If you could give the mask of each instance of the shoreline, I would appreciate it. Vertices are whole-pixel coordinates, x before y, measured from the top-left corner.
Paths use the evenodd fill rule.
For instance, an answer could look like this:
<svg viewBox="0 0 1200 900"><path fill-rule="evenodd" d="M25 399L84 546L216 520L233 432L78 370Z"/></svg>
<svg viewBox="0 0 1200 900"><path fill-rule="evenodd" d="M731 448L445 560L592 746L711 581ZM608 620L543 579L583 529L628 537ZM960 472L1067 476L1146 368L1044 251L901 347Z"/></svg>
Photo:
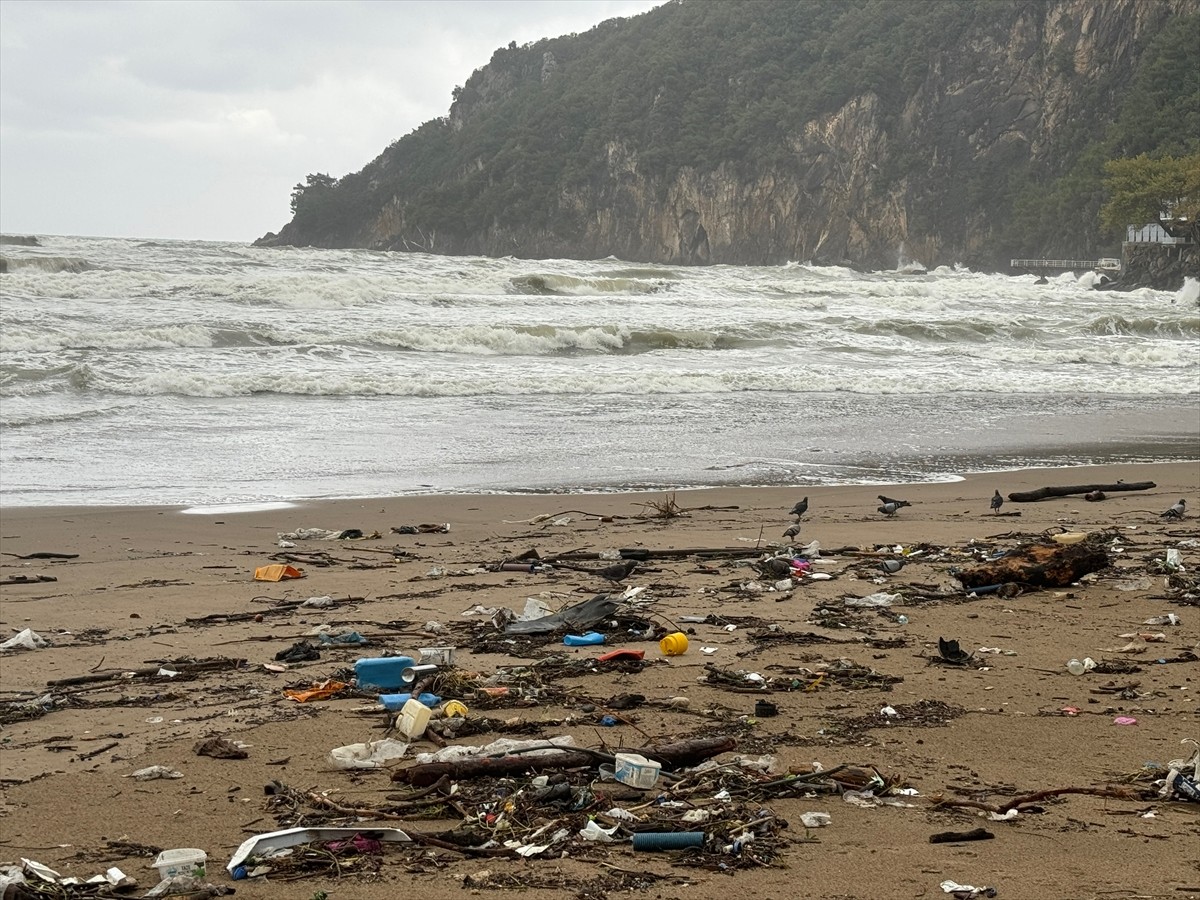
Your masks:
<svg viewBox="0 0 1200 900"><path fill-rule="evenodd" d="M7 505L0 499L0 513L16 515L38 511L76 514L87 511L118 512L149 511L172 511L187 515L236 515L274 512L300 508L368 502L419 501L443 498L511 498L588 497L603 498L665 494L693 494L709 492L812 491L859 488L912 487L955 484L985 477L999 478L1032 472L1062 472L1120 468L1200 465L1199 455L1195 457L1130 462L1086 463L1058 466L1027 465L1009 468L973 470L932 479L830 482L818 484L805 483L706 485L683 487L553 490L440 491L436 490L389 494L368 494L338 497L279 498L194 504L75 504Z"/></svg>

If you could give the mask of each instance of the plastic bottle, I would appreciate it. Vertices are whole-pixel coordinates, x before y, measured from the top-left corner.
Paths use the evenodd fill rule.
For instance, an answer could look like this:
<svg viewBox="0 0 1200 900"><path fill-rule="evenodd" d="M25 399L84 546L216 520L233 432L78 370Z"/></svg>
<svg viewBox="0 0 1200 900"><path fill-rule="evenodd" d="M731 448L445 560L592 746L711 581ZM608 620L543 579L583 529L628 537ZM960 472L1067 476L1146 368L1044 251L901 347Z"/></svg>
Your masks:
<svg viewBox="0 0 1200 900"><path fill-rule="evenodd" d="M386 691L400 688L404 683L403 674L404 670L416 665L416 660L406 656L367 658L357 660L354 666L359 689Z"/></svg>
<svg viewBox="0 0 1200 900"><path fill-rule="evenodd" d="M597 632L589 632L582 635L566 635L563 640L564 645L571 646L580 646L599 645L604 643L604 635Z"/></svg>
<svg viewBox="0 0 1200 900"><path fill-rule="evenodd" d="M397 693L393 694L380 694L378 700L387 710L395 712L400 711L409 700L413 699L411 693ZM426 692L419 695L417 700L426 706L431 707L438 705L441 701L441 697L431 693Z"/></svg>

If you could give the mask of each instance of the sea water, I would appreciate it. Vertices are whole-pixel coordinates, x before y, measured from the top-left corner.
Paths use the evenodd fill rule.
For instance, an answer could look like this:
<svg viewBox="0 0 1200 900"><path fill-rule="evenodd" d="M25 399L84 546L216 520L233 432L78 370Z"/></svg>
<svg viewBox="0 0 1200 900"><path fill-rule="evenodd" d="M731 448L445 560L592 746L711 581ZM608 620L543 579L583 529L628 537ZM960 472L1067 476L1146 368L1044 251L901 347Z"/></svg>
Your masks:
<svg viewBox="0 0 1200 900"><path fill-rule="evenodd" d="M600 491L719 485L873 483L952 478L965 472L1026 466L1197 458L1200 317L1194 281L1179 292L1091 290L1091 276L1063 275L1049 282L949 268L870 273L806 265L686 268L619 261L530 260L248 246L235 243L49 237L38 247L1 246L8 270L0 276L0 505L223 504L437 492Z"/></svg>

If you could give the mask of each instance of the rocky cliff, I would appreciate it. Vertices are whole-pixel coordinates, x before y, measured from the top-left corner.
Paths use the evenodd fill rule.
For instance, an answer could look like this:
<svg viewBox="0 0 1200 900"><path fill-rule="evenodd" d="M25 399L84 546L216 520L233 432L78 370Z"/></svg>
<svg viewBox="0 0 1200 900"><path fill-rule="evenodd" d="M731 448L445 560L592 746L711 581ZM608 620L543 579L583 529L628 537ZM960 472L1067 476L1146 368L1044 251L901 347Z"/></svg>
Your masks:
<svg viewBox="0 0 1200 900"><path fill-rule="evenodd" d="M1102 153L1137 153L1152 147L1100 145L1123 112L1148 47L1181 23L1200 22L1200 0L1051 0L904 4L837 0L816 3L676 1L634 19L607 22L588 33L501 50L458 91L449 113L395 143L361 171L335 181L298 186L292 222L258 242L533 257L617 258L678 264L768 264L800 259L886 269L903 261L1000 267L1015 255L1101 256L1119 253L1119 237L1102 235L1096 222Z"/></svg>

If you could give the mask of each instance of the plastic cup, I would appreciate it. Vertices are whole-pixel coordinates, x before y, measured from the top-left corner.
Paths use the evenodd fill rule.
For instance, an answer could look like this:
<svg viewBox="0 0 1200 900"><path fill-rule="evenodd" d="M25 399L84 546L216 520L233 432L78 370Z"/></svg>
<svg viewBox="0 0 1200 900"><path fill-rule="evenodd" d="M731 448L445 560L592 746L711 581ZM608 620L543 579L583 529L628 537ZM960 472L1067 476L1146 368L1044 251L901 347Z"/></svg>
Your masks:
<svg viewBox="0 0 1200 900"><path fill-rule="evenodd" d="M1067 662L1067 669L1070 674L1077 676L1082 675L1087 670L1085 664L1078 659L1073 658Z"/></svg>

